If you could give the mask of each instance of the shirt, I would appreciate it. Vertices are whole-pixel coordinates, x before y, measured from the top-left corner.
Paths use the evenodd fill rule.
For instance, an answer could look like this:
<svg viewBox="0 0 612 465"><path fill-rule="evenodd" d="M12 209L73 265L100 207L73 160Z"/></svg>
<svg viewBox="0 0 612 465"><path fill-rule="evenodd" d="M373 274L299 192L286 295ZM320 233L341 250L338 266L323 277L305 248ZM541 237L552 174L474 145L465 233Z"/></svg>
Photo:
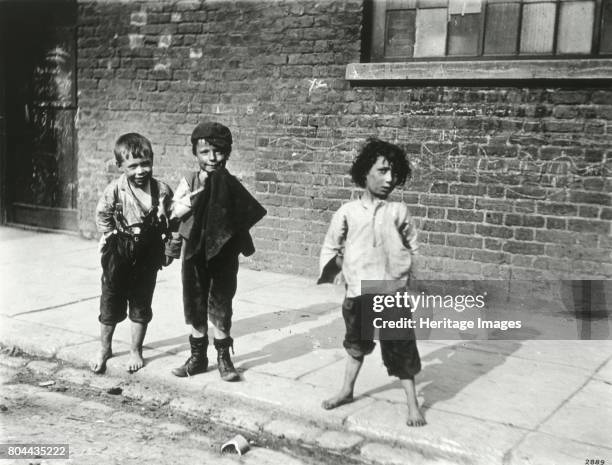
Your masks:
<svg viewBox="0 0 612 465"><path fill-rule="evenodd" d="M149 209L145 211L141 205L142 200L139 202L136 198L133 189L130 185L124 173L120 177L114 180L107 186L98 202L96 209L96 223L98 231L106 235L117 229L117 225L113 216L117 209L117 205L121 203L122 213L128 226L141 223L151 208L152 204L150 199L147 205L143 205ZM170 209L172 198L172 191L168 185L164 183L151 178L151 183L155 182L158 186L159 196L159 215L165 215Z"/></svg>
<svg viewBox="0 0 612 465"><path fill-rule="evenodd" d="M171 217L180 219L181 218L191 211L193 196L204 189L208 175L205 171L200 171L196 177L193 189L191 189L188 180L184 176L180 181L174 194L174 199L171 211Z"/></svg>
<svg viewBox="0 0 612 465"><path fill-rule="evenodd" d="M409 275L413 254L417 249L417 232L405 203L374 199L363 194L362 198L342 205L334 215L332 219L322 247L320 259L320 270L321 274L328 263L337 256L343 257L342 274L347 286L347 298L362 295L361 280L392 281L406 281Z"/></svg>
<svg viewBox="0 0 612 465"><path fill-rule="evenodd" d="M200 170L195 180L194 185L190 189L190 184L186 177L182 177L175 191L170 211L170 218L173 220L179 220L192 211L192 199L195 194L203 190L205 185L208 174L204 171ZM173 231L169 240L166 245L166 255L173 258L180 258L181 254L183 240L179 232Z"/></svg>

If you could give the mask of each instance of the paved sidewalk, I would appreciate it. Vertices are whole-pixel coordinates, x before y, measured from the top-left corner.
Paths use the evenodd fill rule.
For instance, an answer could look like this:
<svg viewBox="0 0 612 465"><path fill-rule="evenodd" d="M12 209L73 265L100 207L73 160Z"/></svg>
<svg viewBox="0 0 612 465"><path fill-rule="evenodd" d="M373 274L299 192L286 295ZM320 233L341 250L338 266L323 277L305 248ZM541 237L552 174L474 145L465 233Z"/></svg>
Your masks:
<svg viewBox="0 0 612 465"><path fill-rule="evenodd" d="M400 383L387 376L377 349L366 361L356 387L357 401L329 412L322 409L319 402L335 393L342 380L345 354L341 344L344 328L340 310L343 290L329 285L316 286L313 279L241 268L233 328L236 352L233 358L244 380L238 383L221 382L214 361L214 349L209 349L212 365L207 373L186 379L174 378L169 371L188 357L187 329L182 320L179 262L160 272L154 303L154 317L146 338L145 367L131 376L125 372L130 336L128 322L119 325L115 334L114 357L108 363L107 375L96 376L66 368L63 376L86 379L91 384L120 383L135 396L155 391L175 406L210 413L253 432L262 431L356 455L376 463L583 464L588 459L612 461L612 341L418 341L424 370L417 377L417 390L428 424L421 428L405 427L406 409ZM0 344L14 346L32 354L59 359L84 368L98 349L98 309L100 269L96 243L76 236L0 228Z"/></svg>

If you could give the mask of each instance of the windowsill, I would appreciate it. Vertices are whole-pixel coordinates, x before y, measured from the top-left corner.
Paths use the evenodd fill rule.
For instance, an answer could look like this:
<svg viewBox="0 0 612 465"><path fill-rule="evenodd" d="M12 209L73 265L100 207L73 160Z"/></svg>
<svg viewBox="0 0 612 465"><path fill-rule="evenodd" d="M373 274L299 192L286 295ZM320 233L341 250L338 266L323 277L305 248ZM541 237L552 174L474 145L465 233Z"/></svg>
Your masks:
<svg viewBox="0 0 612 465"><path fill-rule="evenodd" d="M409 62L361 63L348 63L346 70L346 79L352 81L379 81L442 80L506 80L529 79L577 80L594 79L612 79L612 58L601 58L599 59L499 60L431 61Z"/></svg>

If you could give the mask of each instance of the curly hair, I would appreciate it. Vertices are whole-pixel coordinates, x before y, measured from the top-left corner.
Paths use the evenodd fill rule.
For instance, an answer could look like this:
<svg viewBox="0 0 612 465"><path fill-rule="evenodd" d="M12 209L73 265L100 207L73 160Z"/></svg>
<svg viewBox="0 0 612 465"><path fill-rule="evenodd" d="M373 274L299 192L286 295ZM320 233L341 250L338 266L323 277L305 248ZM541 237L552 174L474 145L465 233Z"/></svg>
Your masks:
<svg viewBox="0 0 612 465"><path fill-rule="evenodd" d="M410 165L404 150L398 146L381 140L376 138L369 138L363 146L353 163L350 170L350 174L354 183L360 187L365 188L367 175L372 167L380 156L385 157L391 166L391 170L395 185L403 185L407 179L411 178L411 170Z"/></svg>
<svg viewBox="0 0 612 465"><path fill-rule="evenodd" d="M138 133L127 133L120 136L115 143L114 153L116 162L120 166L128 157L137 158L148 158L153 159L154 155L150 141L145 137Z"/></svg>

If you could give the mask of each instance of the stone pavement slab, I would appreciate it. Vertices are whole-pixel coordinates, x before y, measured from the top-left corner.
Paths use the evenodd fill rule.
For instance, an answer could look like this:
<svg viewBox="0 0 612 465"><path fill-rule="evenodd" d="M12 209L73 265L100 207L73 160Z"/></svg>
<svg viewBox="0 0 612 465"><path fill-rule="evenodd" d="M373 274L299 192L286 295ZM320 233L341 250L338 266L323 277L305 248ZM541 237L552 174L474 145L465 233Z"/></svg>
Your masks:
<svg viewBox="0 0 612 465"><path fill-rule="evenodd" d="M288 465L305 465L305 462L297 458L289 456L285 453L275 451L263 448L254 448L241 458L241 463L248 465L275 465L279 464Z"/></svg>
<svg viewBox="0 0 612 465"><path fill-rule="evenodd" d="M363 408L369 401L359 405L351 404L338 409L327 411L321 408L321 402L335 393L334 390L316 387L309 384L255 372L247 372L244 376L244 382L238 383L225 383L215 376L212 381L207 384L207 392L213 393L218 396L230 396L239 401L256 403L268 408L287 413L295 417L302 418L326 425L341 426L350 412Z"/></svg>
<svg viewBox="0 0 612 465"><path fill-rule="evenodd" d="M520 341L486 340L484 341L471 341L464 343L464 347L501 354L511 355L516 358L535 361L540 361L544 360L549 363L554 363L574 369L591 371L596 369L612 356L612 340L524 340Z"/></svg>
<svg viewBox="0 0 612 465"><path fill-rule="evenodd" d="M327 289L316 286L314 279L308 281L304 280L304 286L300 287L292 286L285 286L285 282L282 280L274 285L263 286L249 291L241 292L240 298L251 302L263 304L274 303L274 305L287 309L295 310L309 307L317 304L328 303L334 305L339 309L342 301L342 295L337 296L339 288Z"/></svg>
<svg viewBox="0 0 612 465"><path fill-rule="evenodd" d="M601 447L565 438L560 438L539 432L528 434L521 444L514 450L509 453L505 459L504 464L511 465L568 465L592 463L607 464L612 460L612 447Z"/></svg>
<svg viewBox="0 0 612 465"><path fill-rule="evenodd" d="M327 449L336 450L350 449L363 442L364 438L362 436L345 432L331 431L326 431L316 439L316 443L320 446Z"/></svg>
<svg viewBox="0 0 612 465"><path fill-rule="evenodd" d="M427 456L420 452L402 447L398 446L391 446L387 444L375 443L367 443L361 449L361 455L367 460L373 463L383 463L387 465L456 465L458 462L438 457Z"/></svg>
<svg viewBox="0 0 612 465"><path fill-rule="evenodd" d="M49 375L55 372L57 368L57 364L53 362L50 362L42 360L34 360L27 364L28 371L29 370L42 375Z"/></svg>
<svg viewBox="0 0 612 465"><path fill-rule="evenodd" d="M94 300L66 304L60 307L52 308L42 311L24 313L12 316L15 321L28 322L34 325L38 324L89 336L97 339L99 336L99 325L91 324L91 318L97 321L99 302L97 298ZM123 325L119 324L118 328ZM130 342L128 337L127 342Z"/></svg>
<svg viewBox="0 0 612 465"><path fill-rule="evenodd" d="M500 360L470 351L465 351L465 359L458 358L448 363L437 365L430 371L425 369L419 377L419 383L431 381L422 391L426 404L443 410L501 423L506 423L525 428L534 428L555 410L555 408L580 387L586 374L567 371L563 377L563 383L558 378L559 366L543 362L526 361L511 357ZM538 404L538 409L529 408Z"/></svg>
<svg viewBox="0 0 612 465"><path fill-rule="evenodd" d="M407 416L407 409L405 405L376 400L368 406L349 416L346 422L347 427L352 431L390 441L399 443L404 446L421 450L426 455L441 456L457 463L493 464L502 462L504 452L511 449L527 431L515 427L468 416L431 408L424 411L428 424L422 427L407 427L405 423Z"/></svg>
<svg viewBox="0 0 612 465"><path fill-rule="evenodd" d="M0 340L4 346L14 346L28 353L42 355L48 357L54 357L61 348L86 342L92 341L93 337L51 326L23 321L17 319L4 316L0 316Z"/></svg>
<svg viewBox="0 0 612 465"><path fill-rule="evenodd" d="M20 314L37 313L45 309L62 306L68 303L86 300L91 301L93 307L97 307L97 299L100 294L100 273L96 271L84 270L73 275L72 279L67 280L65 275L53 273L47 266L28 266L0 265L0 274L2 278L0 285L0 314L16 316ZM43 286L34 286L27 284L33 282L44 283ZM27 292L22 291L27 285Z"/></svg>
<svg viewBox="0 0 612 465"><path fill-rule="evenodd" d="M572 394L583 382L587 372L580 370L576 372L564 370L563 383L559 382L559 365L545 362L521 359L504 354L467 349L457 343L447 346L419 343L428 350L420 350L423 364L422 370L416 378L419 397L426 406L501 423L508 423L524 428L534 428L554 411L557 406ZM389 378L382 364L378 348L366 359L354 391L358 400L369 396L401 404L405 401L405 394L396 378ZM302 378L303 381L330 388L338 388L341 381L335 373L343 372L344 360L318 370ZM519 347L521 342L515 342L515 348ZM537 403L538 409L529 408ZM502 406L499 399L504 399Z"/></svg>
<svg viewBox="0 0 612 465"><path fill-rule="evenodd" d="M329 314L319 318L298 318L296 323L273 329L266 330L237 337L235 341L235 347L240 349L235 358L235 363L240 367L246 370L253 370L279 376L296 379L344 358L344 351L340 349L343 339L338 335L338 331L343 331L343 320L334 314Z"/></svg>
<svg viewBox="0 0 612 465"><path fill-rule="evenodd" d="M296 441L302 441L306 443L314 443L317 437L321 436L324 430L306 422L301 422L283 419L275 419L264 425L263 430L279 438L284 438Z"/></svg>
<svg viewBox="0 0 612 465"><path fill-rule="evenodd" d="M558 437L565 437L569 439L602 447L612 447L612 384L596 379L591 379L566 402L558 408L556 412L540 426L539 431Z"/></svg>
<svg viewBox="0 0 612 465"><path fill-rule="evenodd" d="M99 296L100 282L99 260L95 242L86 240L77 236L48 233L36 234L29 231L23 231L23 238L13 232L6 232L12 228L0 228L0 296L0 313L13 315L19 313L47 308L67 303ZM77 269L78 272L70 271L70 279L66 279L68 269Z"/></svg>
<svg viewBox="0 0 612 465"><path fill-rule="evenodd" d="M608 383L612 384L612 356L608 361L603 364L596 372L594 378L603 380Z"/></svg>
<svg viewBox="0 0 612 465"><path fill-rule="evenodd" d="M239 285L241 289L241 294L247 295L249 292L254 291L263 287L274 286L281 286L293 279L293 276L289 275L281 275L277 273L259 270L254 273L252 269L249 269L241 260L241 265L239 269L238 278ZM247 279L243 279L243 277L247 277ZM273 304L275 302L268 302Z"/></svg>
<svg viewBox="0 0 612 465"><path fill-rule="evenodd" d="M83 253L93 257L97 252L97 243L83 238L77 235L73 235L50 233L42 233L25 230L21 230L14 228L0 227L0 265L9 264L32 263L48 261L50 257L58 261L69 254L74 254L83 258Z"/></svg>

